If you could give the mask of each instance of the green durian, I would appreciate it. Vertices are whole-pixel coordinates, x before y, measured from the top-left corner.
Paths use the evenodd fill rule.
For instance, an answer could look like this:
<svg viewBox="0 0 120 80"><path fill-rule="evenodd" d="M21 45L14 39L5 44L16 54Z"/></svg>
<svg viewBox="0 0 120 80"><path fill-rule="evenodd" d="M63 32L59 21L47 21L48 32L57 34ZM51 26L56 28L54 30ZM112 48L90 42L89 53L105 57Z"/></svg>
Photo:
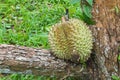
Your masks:
<svg viewBox="0 0 120 80"><path fill-rule="evenodd" d="M76 62L76 61L79 62L83 62L87 61L90 56L91 51L93 44L92 38L92 34L88 27L87 26L83 21L76 19L69 19L69 21L61 22L56 24L52 26L51 30L50 30L48 38L49 38L49 43L53 52L54 52L54 56L55 55L59 58L60 58L73 61Z"/></svg>

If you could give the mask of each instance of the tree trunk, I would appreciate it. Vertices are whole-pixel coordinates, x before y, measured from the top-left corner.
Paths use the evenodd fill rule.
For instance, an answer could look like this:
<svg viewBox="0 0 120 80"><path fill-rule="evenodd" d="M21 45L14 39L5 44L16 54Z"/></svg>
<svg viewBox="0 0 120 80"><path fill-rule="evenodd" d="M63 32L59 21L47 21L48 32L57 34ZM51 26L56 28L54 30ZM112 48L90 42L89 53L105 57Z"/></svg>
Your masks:
<svg viewBox="0 0 120 80"><path fill-rule="evenodd" d="M96 72L92 71L95 73L94 76L95 77L98 79L98 78L102 80L111 80L112 75L120 76L120 61L118 61L118 56L120 52L119 52L118 48L120 45L120 11L119 13L120 9L120 0L94 0L93 14L94 18L94 19L96 23L94 26L91 26L91 29L93 33L94 39L94 49L93 51L95 55L94 63L96 64L95 70L97 70Z"/></svg>

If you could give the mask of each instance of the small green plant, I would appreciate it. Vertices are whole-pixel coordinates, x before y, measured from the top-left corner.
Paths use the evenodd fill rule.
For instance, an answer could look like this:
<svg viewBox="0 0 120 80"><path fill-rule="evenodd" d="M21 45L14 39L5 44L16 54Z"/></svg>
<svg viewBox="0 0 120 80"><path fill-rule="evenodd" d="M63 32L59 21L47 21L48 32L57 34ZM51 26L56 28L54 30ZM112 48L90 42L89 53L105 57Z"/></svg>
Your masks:
<svg viewBox="0 0 120 80"><path fill-rule="evenodd" d="M113 75L112 78L112 80L120 80L120 77Z"/></svg>
<svg viewBox="0 0 120 80"><path fill-rule="evenodd" d="M80 7L81 11L82 14L81 19L87 23L88 24L94 24L95 23L92 19L92 12L91 14L93 5L93 0L71 0L72 5L73 4L80 3Z"/></svg>
<svg viewBox="0 0 120 80"><path fill-rule="evenodd" d="M120 10L118 6L115 6L114 9L116 14L118 15L120 12Z"/></svg>
<svg viewBox="0 0 120 80"><path fill-rule="evenodd" d="M118 61L120 61L120 53L118 56Z"/></svg>

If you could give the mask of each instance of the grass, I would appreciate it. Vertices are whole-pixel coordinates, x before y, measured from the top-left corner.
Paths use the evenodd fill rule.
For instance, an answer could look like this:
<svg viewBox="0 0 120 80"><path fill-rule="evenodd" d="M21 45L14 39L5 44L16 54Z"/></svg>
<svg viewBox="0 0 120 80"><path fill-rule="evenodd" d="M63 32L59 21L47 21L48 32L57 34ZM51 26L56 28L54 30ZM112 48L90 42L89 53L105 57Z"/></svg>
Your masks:
<svg viewBox="0 0 120 80"><path fill-rule="evenodd" d="M0 77L0 80L58 80L54 77L53 77L47 76L49 77L45 76L38 76L30 75L26 75L14 74L10 74L12 75L8 75L6 76Z"/></svg>
<svg viewBox="0 0 120 80"><path fill-rule="evenodd" d="M9 75L0 77L0 80L59 80L57 77L53 76L39 76L31 75L17 74L13 74ZM77 77L68 77L63 80L82 80L79 76Z"/></svg>
<svg viewBox="0 0 120 80"><path fill-rule="evenodd" d="M0 44L8 44L21 45L25 46L36 47L49 48L47 35L48 35L49 30L51 26L52 25L60 21L61 17L65 14L65 9L66 7L70 9L70 16L72 17L81 18L82 16L80 12L79 5L80 4L73 5L69 3L69 0L49 0L49 3L48 0L0 0L0 36Z"/></svg>

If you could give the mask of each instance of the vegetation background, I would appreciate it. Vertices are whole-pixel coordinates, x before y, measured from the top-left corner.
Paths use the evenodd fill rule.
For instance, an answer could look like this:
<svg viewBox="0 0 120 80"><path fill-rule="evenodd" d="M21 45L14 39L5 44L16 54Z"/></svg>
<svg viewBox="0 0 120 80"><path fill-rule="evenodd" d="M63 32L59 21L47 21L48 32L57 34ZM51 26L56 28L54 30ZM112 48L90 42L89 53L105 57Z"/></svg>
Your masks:
<svg viewBox="0 0 120 80"><path fill-rule="evenodd" d="M65 9L68 8L69 10L70 18L76 18L80 19L84 21L88 24L92 24L93 23L91 20L92 15L88 13L91 11L92 7L92 1L94 0L89 0L89 7L87 6L83 6L83 10L81 7L80 9L80 0L0 0L0 44L9 44L26 46L31 47L49 48L48 39L47 35L48 35L49 30L51 27L53 25L61 20L61 18L65 13ZM56 78L54 77L47 77L41 76L37 77L32 75L22 75L12 74L11 76L1 77L0 76L0 80L56 80ZM66 80L73 80L75 79L69 78Z"/></svg>
<svg viewBox="0 0 120 80"><path fill-rule="evenodd" d="M84 19L84 15L83 15L81 10L80 7L79 3L74 4L70 4L70 0L0 0L0 44L4 44L5 43L9 44L20 45L32 47L36 47L49 48L47 36L50 28L51 26L60 21L61 17L65 14L65 8L68 8L70 12L69 11L70 15L71 18L75 18Z"/></svg>

